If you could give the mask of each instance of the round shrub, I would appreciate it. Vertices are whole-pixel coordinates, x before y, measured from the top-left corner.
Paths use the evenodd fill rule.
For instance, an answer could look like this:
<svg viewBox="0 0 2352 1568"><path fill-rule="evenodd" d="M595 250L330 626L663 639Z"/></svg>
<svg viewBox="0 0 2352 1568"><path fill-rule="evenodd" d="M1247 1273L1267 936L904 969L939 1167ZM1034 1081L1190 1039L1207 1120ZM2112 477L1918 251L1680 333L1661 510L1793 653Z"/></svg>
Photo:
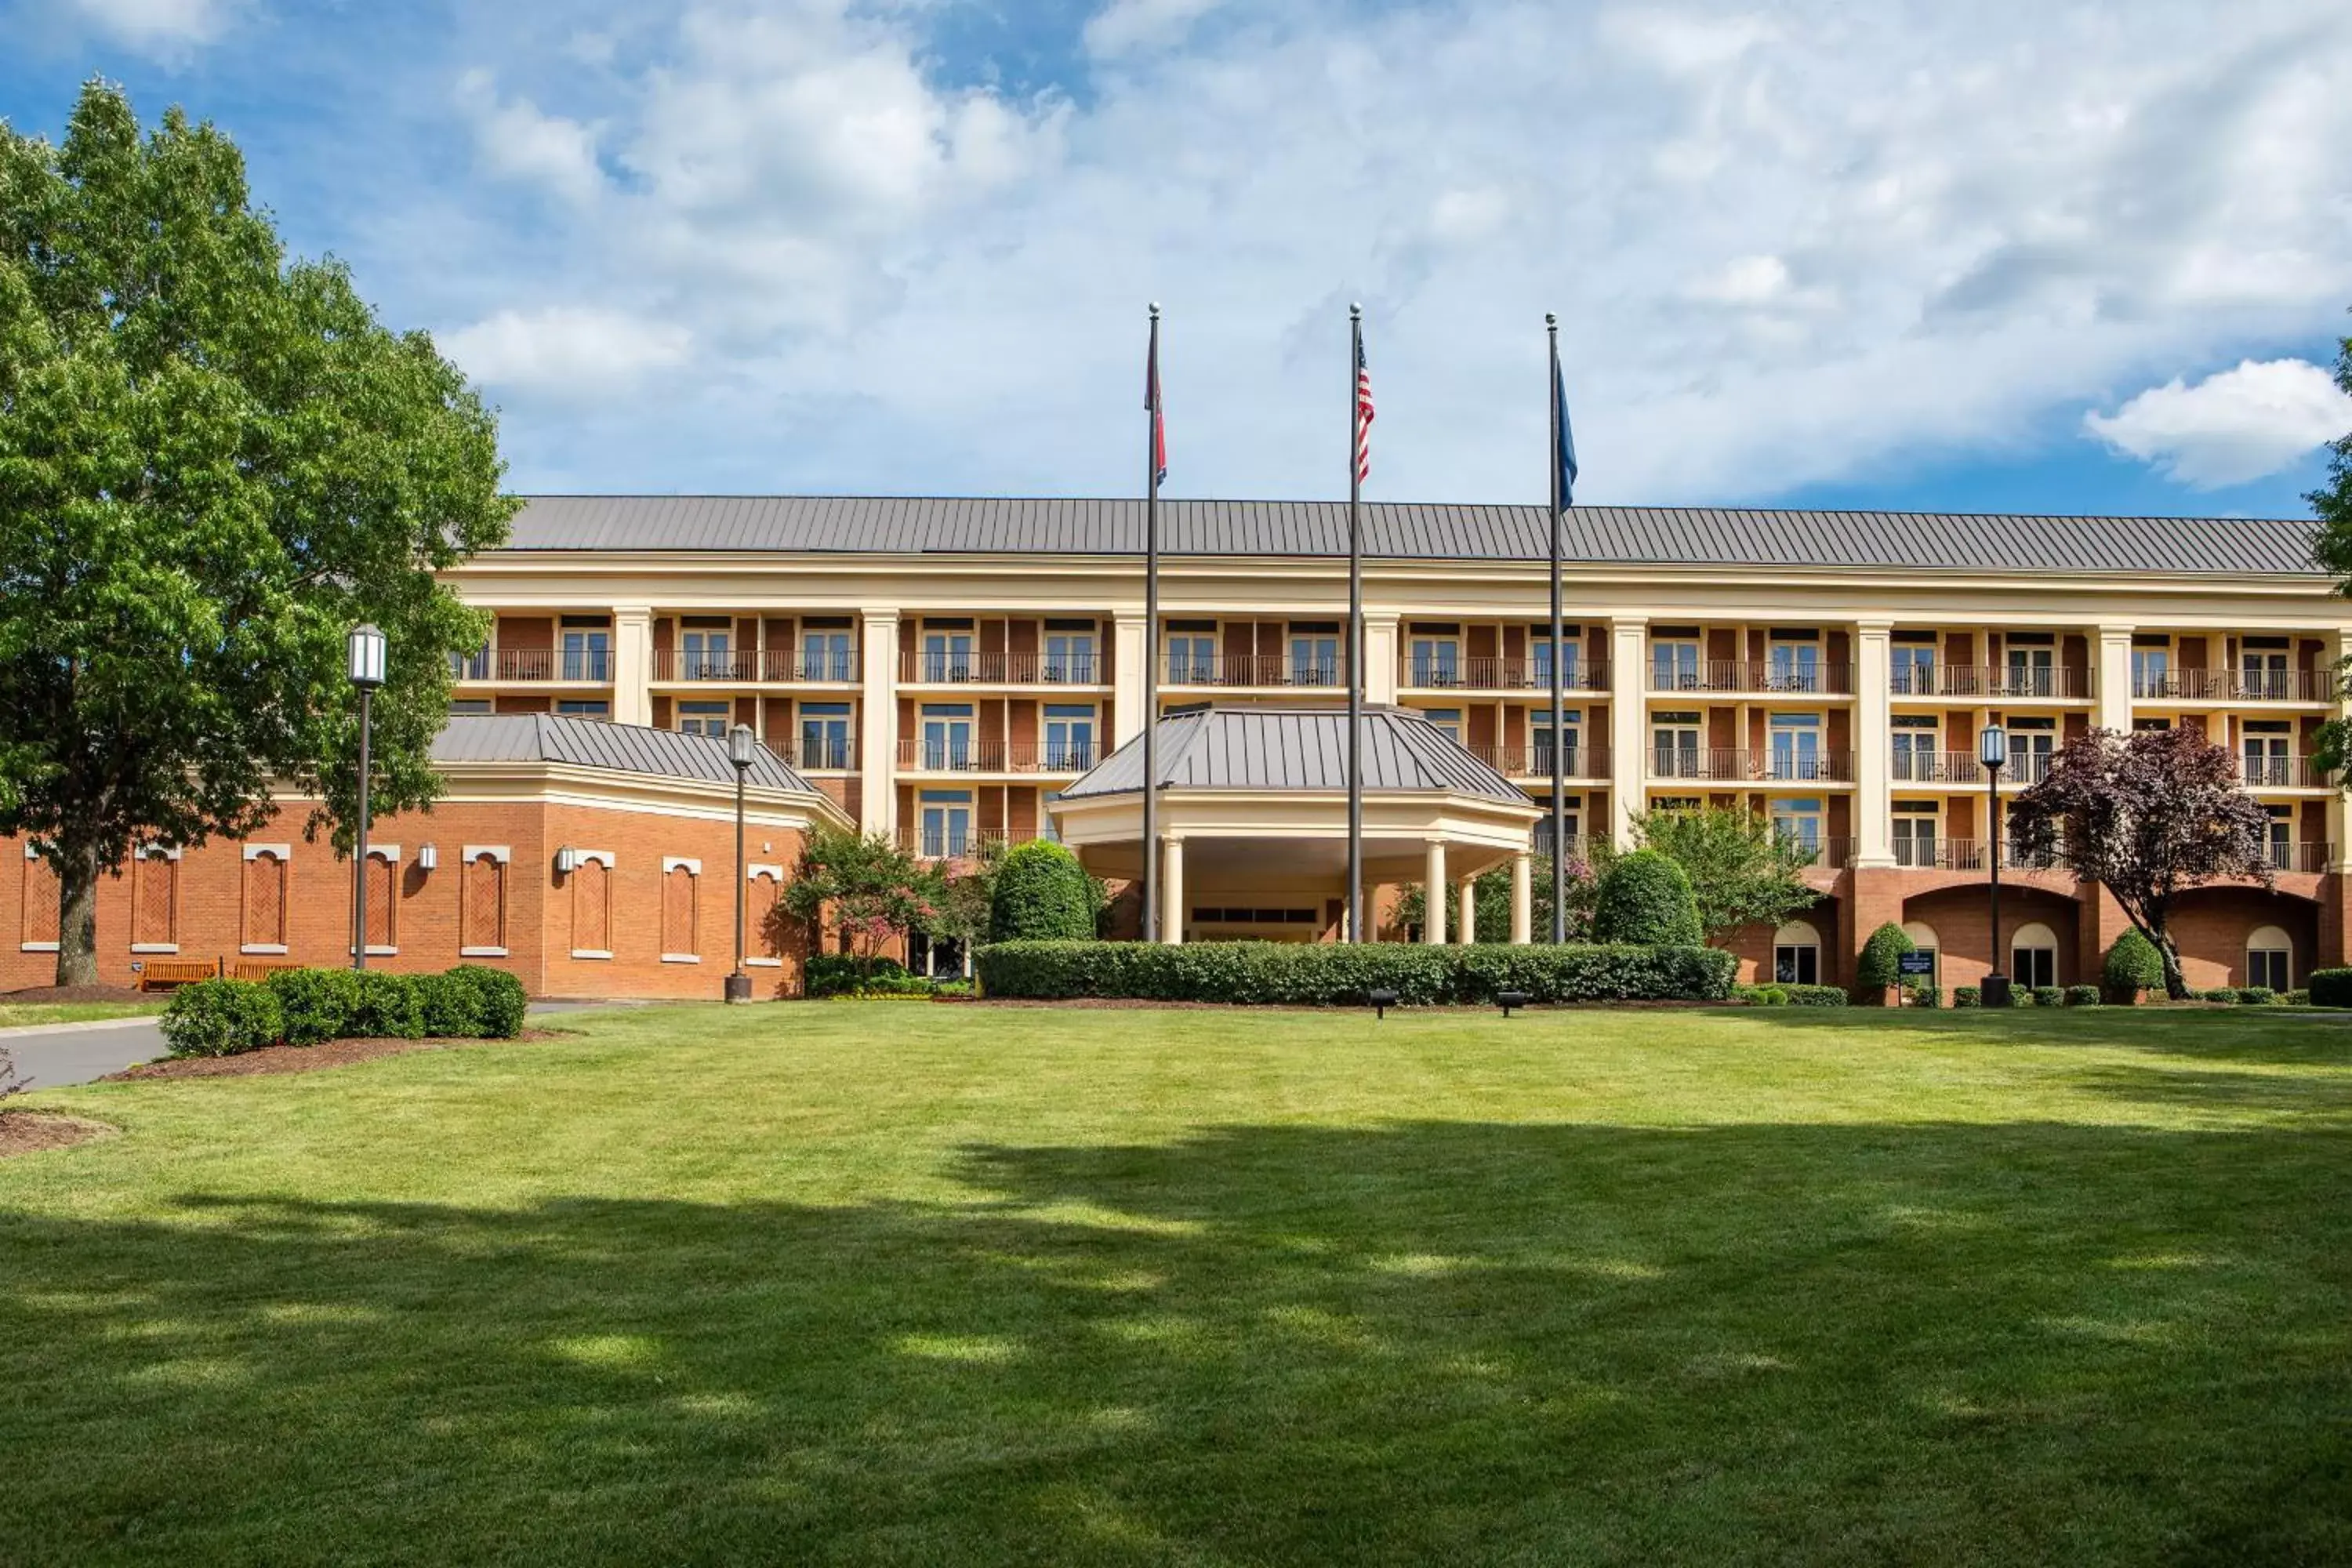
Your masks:
<svg viewBox="0 0 2352 1568"><path fill-rule="evenodd" d="M2204 1002L2234 1005L2240 1000L2236 988L2224 986L2208 988L2197 994L2199 999Z"/></svg>
<svg viewBox="0 0 2352 1568"><path fill-rule="evenodd" d="M425 1036L439 1038L479 1038L483 1029L481 994L469 978L452 973L415 976L413 982L417 994Z"/></svg>
<svg viewBox="0 0 2352 1568"><path fill-rule="evenodd" d="M2075 984L2064 988L2063 1002L2066 1007L2095 1006L2101 1003L2101 993L2097 986L2086 984Z"/></svg>
<svg viewBox="0 0 2352 1568"><path fill-rule="evenodd" d="M1954 1005L1956 1009L1979 1008L1981 1005L1981 993L1979 987L1972 985L1961 985L1954 989Z"/></svg>
<svg viewBox="0 0 2352 1568"><path fill-rule="evenodd" d="M244 1053L269 1046L278 1038L280 1021L278 1000L266 984L215 977L179 987L159 1025L172 1055L215 1057Z"/></svg>
<svg viewBox="0 0 2352 1568"><path fill-rule="evenodd" d="M1908 987L1907 992L1910 1005L1931 1009L1939 1009L1943 1004L1943 993L1941 987L1931 984L1920 984Z"/></svg>
<svg viewBox="0 0 2352 1568"><path fill-rule="evenodd" d="M418 989L410 976L371 970L357 973L358 1000L348 1026L349 1035L357 1037L421 1038L425 1033L425 1020Z"/></svg>
<svg viewBox="0 0 2352 1568"><path fill-rule="evenodd" d="M1096 904L1093 883L1076 855L1066 847L1040 839L1017 846L1006 852L992 876L990 918L992 940L1089 940L1097 935Z"/></svg>
<svg viewBox="0 0 2352 1568"><path fill-rule="evenodd" d="M1699 946L1705 941L1690 878L1677 862L1657 850L1642 849L1615 859L1602 878L1598 892L1594 918L1595 941L1609 944Z"/></svg>
<svg viewBox="0 0 2352 1568"><path fill-rule="evenodd" d="M2352 968L2331 968L2315 971L2308 976L2307 988L2309 1005L2323 1007L2352 1007Z"/></svg>
<svg viewBox="0 0 2352 1568"><path fill-rule="evenodd" d="M2032 1005L2040 1007L2056 1008L2064 1005L2063 992L2059 986L2032 986L2030 991Z"/></svg>
<svg viewBox="0 0 2352 1568"><path fill-rule="evenodd" d="M2310 1002L2310 994L2307 989L2298 988L2291 990L2284 994L2283 1000L2285 1005L2298 1006L2308 1005Z"/></svg>
<svg viewBox="0 0 2352 1568"><path fill-rule="evenodd" d="M2109 949L2103 966L2103 984L2107 1001L2122 1004L2134 1003L2140 993L2163 988L2164 981L2161 955L2154 943L2135 927L2123 932Z"/></svg>
<svg viewBox="0 0 2352 1568"><path fill-rule="evenodd" d="M289 1045L306 1047L343 1037L359 1005L359 980L352 971L341 969L299 968L274 971L265 984L279 1004L282 1036Z"/></svg>
<svg viewBox="0 0 2352 1568"><path fill-rule="evenodd" d="M2264 986L2250 986L2236 989L2235 1001L2242 1005L2273 1005L2278 1000L2278 994L2273 989Z"/></svg>
<svg viewBox="0 0 2352 1568"><path fill-rule="evenodd" d="M444 978L470 984L476 994L479 1035L488 1038L514 1038L520 1035L526 1016L528 995L520 980L506 971L485 965L459 965L447 972Z"/></svg>
<svg viewBox="0 0 2352 1568"><path fill-rule="evenodd" d="M1867 999L1874 999L1887 988L1900 984L1903 979L1899 967L1899 958L1916 951L1916 943L1896 924L1888 921L1873 931L1865 942L1856 966L1856 988Z"/></svg>

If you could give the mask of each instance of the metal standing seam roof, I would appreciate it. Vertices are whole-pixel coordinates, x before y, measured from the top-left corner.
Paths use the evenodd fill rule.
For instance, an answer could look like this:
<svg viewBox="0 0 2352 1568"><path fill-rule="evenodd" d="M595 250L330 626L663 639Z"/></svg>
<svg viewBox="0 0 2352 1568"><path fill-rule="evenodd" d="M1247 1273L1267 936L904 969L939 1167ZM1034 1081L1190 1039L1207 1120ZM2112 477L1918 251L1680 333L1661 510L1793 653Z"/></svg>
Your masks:
<svg viewBox="0 0 2352 1568"><path fill-rule="evenodd" d="M724 739L604 721L541 713L493 715L452 715L433 742L430 754L434 763L553 763L677 779L732 784L736 776ZM754 787L815 794L813 784L763 744L756 747L745 783Z"/></svg>
<svg viewBox="0 0 2352 1568"><path fill-rule="evenodd" d="M1951 570L2325 575L2310 560L2315 523L2294 519L2107 517L1602 506L1570 508L1563 523L1563 558L1577 563L1865 567ZM548 496L528 498L505 549L519 551L1141 555L1145 540L1141 499ZM1162 551L1173 556L1343 557L1348 552L1344 502L1161 500ZM1365 553L1379 559L1541 561L1549 555L1544 507L1377 502L1363 506Z"/></svg>
<svg viewBox="0 0 2352 1568"><path fill-rule="evenodd" d="M1347 786L1345 709L1208 707L1173 712L1158 721L1155 762L1163 788L1309 791L1344 790ZM1362 713L1361 750L1364 786L1368 791L1443 792L1528 805L1528 795L1416 711L1394 707L1368 706ZM1061 794L1066 800L1141 791L1143 742L1139 735L1115 752Z"/></svg>

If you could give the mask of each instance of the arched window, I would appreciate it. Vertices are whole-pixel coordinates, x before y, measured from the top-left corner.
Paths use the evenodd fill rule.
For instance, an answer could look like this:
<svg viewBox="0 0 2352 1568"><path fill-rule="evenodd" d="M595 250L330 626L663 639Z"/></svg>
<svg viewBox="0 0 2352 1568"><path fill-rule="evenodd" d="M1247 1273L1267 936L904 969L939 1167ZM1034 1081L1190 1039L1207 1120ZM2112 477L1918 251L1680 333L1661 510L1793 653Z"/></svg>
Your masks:
<svg viewBox="0 0 2352 1568"><path fill-rule="evenodd" d="M250 953L284 953L287 950L288 873L290 846L247 844L243 849L243 867L241 951Z"/></svg>
<svg viewBox="0 0 2352 1568"><path fill-rule="evenodd" d="M747 868L746 911L747 931L746 935L747 964L771 966L782 963L782 933L778 928L777 912L782 884L782 868L772 865L751 865Z"/></svg>
<svg viewBox="0 0 2352 1568"><path fill-rule="evenodd" d="M698 963L698 899L699 860L690 858L665 857L662 863L662 961L666 963Z"/></svg>
<svg viewBox="0 0 2352 1568"><path fill-rule="evenodd" d="M2020 927L2012 936L2012 965L2011 978L2017 986L2045 987L2058 984L2056 959L2058 942L2051 928L2038 921Z"/></svg>
<svg viewBox="0 0 2352 1568"><path fill-rule="evenodd" d="M1780 927L1774 937L1774 981L1779 984L1815 984L1820 983L1820 937L1815 928L1806 921L1793 921Z"/></svg>
<svg viewBox="0 0 2352 1568"><path fill-rule="evenodd" d="M510 851L506 846L467 846L464 847L460 895L460 956L490 957L506 955L504 879Z"/></svg>
<svg viewBox="0 0 2352 1568"><path fill-rule="evenodd" d="M29 841L25 847L22 892L20 948L25 951L54 952L58 944L59 919L59 885L53 867Z"/></svg>
<svg viewBox="0 0 2352 1568"><path fill-rule="evenodd" d="M1928 967L1926 973L1916 977L1919 984L1933 986L1941 984L1939 939L1933 927L1924 922L1911 921L1905 924L1902 929L1914 944L1916 952L1927 955Z"/></svg>
<svg viewBox="0 0 2352 1568"><path fill-rule="evenodd" d="M133 867L133 903L131 949L133 952L176 952L176 909L178 851L160 847L152 847L140 852Z"/></svg>
<svg viewBox="0 0 2352 1568"><path fill-rule="evenodd" d="M581 959L610 959L612 955L610 935L610 891L614 857L606 850L579 850L575 868L567 875L571 901L572 930L571 956Z"/></svg>
<svg viewBox="0 0 2352 1568"><path fill-rule="evenodd" d="M397 952L397 900L398 849L394 847L370 847L364 884L367 946L370 953L390 954Z"/></svg>
<svg viewBox="0 0 2352 1568"><path fill-rule="evenodd" d="M2255 930L2247 939L2246 966L2247 984L2251 986L2265 986L2283 993L2291 988L2293 969L2292 940L2284 931L2275 926L2264 926Z"/></svg>

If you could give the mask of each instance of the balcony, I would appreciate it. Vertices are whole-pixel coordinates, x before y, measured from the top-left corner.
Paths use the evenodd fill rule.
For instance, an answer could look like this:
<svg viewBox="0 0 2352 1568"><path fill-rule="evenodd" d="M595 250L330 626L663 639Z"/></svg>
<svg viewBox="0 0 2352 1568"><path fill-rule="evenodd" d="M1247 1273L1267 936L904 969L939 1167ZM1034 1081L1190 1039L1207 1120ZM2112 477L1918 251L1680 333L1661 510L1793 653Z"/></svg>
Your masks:
<svg viewBox="0 0 2352 1568"><path fill-rule="evenodd" d="M1987 781L1985 771L1974 752L1908 750L1895 752L1891 758L1890 779L1898 785L1927 784L1983 786ZM2029 785L2042 782L2048 775L2054 753L2013 750L2000 777L2003 785Z"/></svg>
<svg viewBox="0 0 2352 1568"><path fill-rule="evenodd" d="M1649 776L1654 780L1683 780L1732 783L1850 783L1853 776L1853 757L1852 752L1828 751L1808 753L1775 749L1761 751L1734 748L1670 748L1660 746L1651 752Z"/></svg>
<svg viewBox="0 0 2352 1568"><path fill-rule="evenodd" d="M1970 838L1896 838L1893 851L1896 865L1902 868L1954 870L1990 873L1991 846L1987 841ZM2005 872L2066 870L2069 864L2062 851L2032 858L2020 855L2013 845L2003 850L2000 865Z"/></svg>
<svg viewBox="0 0 2352 1568"><path fill-rule="evenodd" d="M1791 857L1801 868L1810 869L1843 869L1850 864L1854 855L1854 840L1846 837L1820 837L1801 835L1782 835L1776 842L1786 852L1791 852Z"/></svg>
<svg viewBox="0 0 2352 1568"><path fill-rule="evenodd" d="M1055 743L937 742L904 738L898 743L898 767L903 772L934 773L1002 773L1076 774L1087 771L1099 758L1092 743Z"/></svg>
<svg viewBox="0 0 2352 1568"><path fill-rule="evenodd" d="M938 829L901 828L896 837L899 849L926 860L981 858L1006 847L1010 841L1009 834L950 826Z"/></svg>
<svg viewBox="0 0 2352 1568"><path fill-rule="evenodd" d="M1552 768L1552 750L1548 746L1524 747L1468 746L1467 751L1507 777L1549 779ZM1610 776L1611 754L1608 748L1570 745L1561 758L1563 776L1570 779L1604 780Z"/></svg>
<svg viewBox="0 0 2352 1568"><path fill-rule="evenodd" d="M2058 667L1936 665L1898 667L1890 673L1890 691L1893 696L1915 698L1995 698L2011 700L2089 700L2095 690L2089 669Z"/></svg>
<svg viewBox="0 0 2352 1568"><path fill-rule="evenodd" d="M1588 836L1570 835L1566 840L1570 863L1591 864L1596 841ZM1550 821L1545 818L1535 825L1533 848L1536 855L1549 857L1552 853L1553 842ZM1535 890L1538 927L1549 931L1549 885L1539 879Z"/></svg>
<svg viewBox="0 0 2352 1568"><path fill-rule="evenodd" d="M1318 658L1280 654L1258 655L1213 655L1168 656L1163 669L1164 684L1173 687L1213 687L1234 688L1267 687L1331 689L1342 686L1345 677L1345 660Z"/></svg>
<svg viewBox="0 0 2352 1568"><path fill-rule="evenodd" d="M654 650L652 680L660 682L800 683L856 684L861 677L856 648L792 650Z"/></svg>
<svg viewBox="0 0 2352 1568"><path fill-rule="evenodd" d="M2319 841L2273 842L2270 846L2269 859L2273 871L2305 873L2326 873L2335 858L2332 843Z"/></svg>
<svg viewBox="0 0 2352 1568"><path fill-rule="evenodd" d="M2307 756L2241 756L2240 764L2242 782L2249 789L2317 789L2332 787L2333 775Z"/></svg>
<svg viewBox="0 0 2352 1568"><path fill-rule="evenodd" d="M1108 683L1109 673L1105 662L1092 655L1055 655L1032 652L961 652L902 649L898 679L907 684L953 685L1094 686Z"/></svg>
<svg viewBox="0 0 2352 1568"><path fill-rule="evenodd" d="M1400 687L1408 689L1482 691L1549 691L1551 678L1549 662L1525 658L1478 657L1449 659L1407 658L1400 663ZM1562 672L1562 690L1569 692L1606 692L1610 686L1609 666L1578 662L1568 665Z"/></svg>
<svg viewBox="0 0 2352 1568"><path fill-rule="evenodd" d="M2143 669L2133 672L2131 691L2135 700L2201 703L2272 701L2310 703L2334 702L2338 695L2338 682L2332 671L2303 670L2248 671L2222 669Z"/></svg>
<svg viewBox="0 0 2352 1568"><path fill-rule="evenodd" d="M609 685L614 675L610 650L501 649L482 651L470 656L450 656L453 677L458 680L504 682L565 682Z"/></svg>
<svg viewBox="0 0 2352 1568"><path fill-rule="evenodd" d="M813 740L804 737L797 742L778 739L769 741L769 748L788 763L806 772L853 772L859 766L856 743L851 738L826 738Z"/></svg>
<svg viewBox="0 0 2352 1568"><path fill-rule="evenodd" d="M1690 692L1694 693L1800 695L1851 695L1853 689L1851 664L1791 665L1774 660L1701 660L1695 664L1653 663L1648 689L1654 693Z"/></svg>

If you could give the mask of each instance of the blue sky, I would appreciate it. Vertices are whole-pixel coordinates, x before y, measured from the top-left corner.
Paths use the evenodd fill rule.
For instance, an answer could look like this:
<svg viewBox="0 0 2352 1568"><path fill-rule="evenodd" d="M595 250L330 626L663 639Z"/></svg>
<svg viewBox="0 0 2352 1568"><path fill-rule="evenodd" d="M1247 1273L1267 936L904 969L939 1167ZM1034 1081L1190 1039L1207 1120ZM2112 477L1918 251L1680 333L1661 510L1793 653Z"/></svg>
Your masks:
<svg viewBox="0 0 2352 1568"><path fill-rule="evenodd" d="M175 101L234 134L293 249L342 256L390 323L428 329L496 403L519 489L1118 493L1140 479L1143 303L1165 303L1173 495L1339 496L1346 489L1346 302L1363 300L1378 403L1373 499L1539 500L1544 490L1542 312L1560 313L1588 502L1753 503L1965 510L2298 514L2352 408L2326 374L2352 317L2352 7L2295 0L2011 0L1371 4L1160 0L409 4L380 0L0 0L0 116L54 136L90 74L124 81L150 119Z"/></svg>

